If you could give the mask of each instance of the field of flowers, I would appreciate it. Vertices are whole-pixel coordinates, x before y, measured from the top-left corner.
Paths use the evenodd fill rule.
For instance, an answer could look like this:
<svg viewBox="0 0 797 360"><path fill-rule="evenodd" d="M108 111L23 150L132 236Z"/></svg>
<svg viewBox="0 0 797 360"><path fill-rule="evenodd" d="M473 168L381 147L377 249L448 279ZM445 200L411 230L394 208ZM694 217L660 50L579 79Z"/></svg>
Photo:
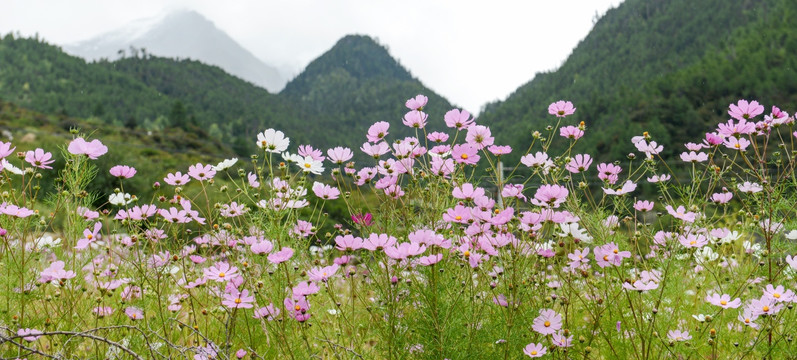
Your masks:
<svg viewBox="0 0 797 360"><path fill-rule="evenodd" d="M797 274L797 233L794 118L773 106L768 116L759 102L742 100L729 106L729 120L685 147L679 161L665 161L654 134L645 133L628 140L639 150L613 163L593 163L593 155L574 153L574 145L589 132L569 101L550 104L551 126L529 135L529 145L518 164L504 164L503 155L525 151L504 146L465 111L451 110L442 117L450 133L427 132L426 96L407 99L403 124L416 130L414 138L390 139L390 123L379 121L369 128L360 150L337 147L323 151L306 144L293 148L288 135L268 128L254 139L262 151L251 158L165 170L152 200L125 193L125 181L137 173L127 164L99 169L94 160L115 150L76 131L70 143L18 153L13 143L0 143L2 202L0 206L0 357L14 359L515 359L541 357L555 359L781 359L797 353L794 279ZM85 191L99 171L118 177L118 187L102 194ZM344 203L351 220L336 224L324 210L326 202ZM55 160L66 164L53 184L41 184ZM367 164L350 162L357 150L374 158ZM688 171L688 177L674 176L678 169Z"/></svg>

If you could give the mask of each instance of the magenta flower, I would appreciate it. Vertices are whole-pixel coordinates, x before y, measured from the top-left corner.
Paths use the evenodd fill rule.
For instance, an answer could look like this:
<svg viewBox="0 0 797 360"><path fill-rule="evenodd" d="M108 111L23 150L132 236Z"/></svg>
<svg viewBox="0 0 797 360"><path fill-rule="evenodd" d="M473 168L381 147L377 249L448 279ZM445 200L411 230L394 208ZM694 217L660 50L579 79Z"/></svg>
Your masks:
<svg viewBox="0 0 797 360"><path fill-rule="evenodd" d="M336 274L340 265L335 264L320 268L317 267L313 268L307 272L308 277L311 281L320 282L326 282L328 279Z"/></svg>
<svg viewBox="0 0 797 360"><path fill-rule="evenodd" d="M726 137L753 134L756 130L755 123L746 121L745 119L740 119L739 122L735 122L731 119L726 123L722 123L718 124L717 134L711 134L719 137L719 140L713 137L709 140L709 134L706 134L706 140L712 145L718 145Z"/></svg>
<svg viewBox="0 0 797 360"><path fill-rule="evenodd" d="M75 155L86 155L93 160L107 153L108 148L104 145L97 139L87 142L82 138L77 138L72 140L68 146L68 151Z"/></svg>
<svg viewBox="0 0 797 360"><path fill-rule="evenodd" d="M132 320L141 320L144 318L144 314L142 309L135 307L130 306L132 307L127 307L125 310L125 314Z"/></svg>
<svg viewBox="0 0 797 360"><path fill-rule="evenodd" d="M419 94L415 98L411 98L406 101L405 104L406 107L411 110L422 110L426 105L428 101L428 97Z"/></svg>
<svg viewBox="0 0 797 360"><path fill-rule="evenodd" d="M730 104L728 114L732 117L739 120L750 119L764 113L764 107L756 101L749 102L746 100L739 100L737 104Z"/></svg>
<svg viewBox="0 0 797 360"><path fill-rule="evenodd" d="M716 294L706 296L705 300L710 303L716 306L719 306L725 309L732 308L738 308L741 304L741 299L737 298L733 300L730 299L730 295L726 294L721 295L714 293Z"/></svg>
<svg viewBox="0 0 797 360"><path fill-rule="evenodd" d="M576 109L570 101L566 101L560 100L549 105L548 110L549 114L554 115L558 117L565 117L574 113Z"/></svg>
<svg viewBox="0 0 797 360"><path fill-rule="evenodd" d="M539 316L533 320L533 324L532 329L537 332L543 335L550 335L561 329L562 325L562 318L560 314L551 309L539 309Z"/></svg>
<svg viewBox="0 0 797 360"><path fill-rule="evenodd" d="M242 359L247 355L247 351L246 351L243 349L238 349L235 354L236 358L241 359Z"/></svg>
<svg viewBox="0 0 797 360"><path fill-rule="evenodd" d="M546 208L558 208L563 203L564 203L569 192L564 186L554 184L554 185L547 184L545 185L541 185L537 190L534 197L535 198L530 201L535 205Z"/></svg>
<svg viewBox="0 0 797 360"><path fill-rule="evenodd" d="M44 152L43 149L38 148L33 151L27 151L26 154L25 161L29 163L33 166L42 169L52 169L51 165L55 160L51 159L53 155L49 152Z"/></svg>
<svg viewBox="0 0 797 360"><path fill-rule="evenodd" d="M203 270L204 275L205 279L209 280L213 280L219 282L227 282L231 279L239 276L237 267L231 266L225 262L217 262L212 266Z"/></svg>
<svg viewBox="0 0 797 360"><path fill-rule="evenodd" d="M578 173L586 171L593 162L591 156L587 154L576 154L571 160L565 167L565 169L572 173Z"/></svg>
<svg viewBox="0 0 797 360"><path fill-rule="evenodd" d="M373 218L371 213L366 213L364 214L356 214L351 216L352 221L356 224L361 225L368 227L372 225L373 223Z"/></svg>
<svg viewBox="0 0 797 360"><path fill-rule="evenodd" d="M179 172L173 173L169 173L163 180L168 184L174 186L181 186L186 184L190 181L190 177L186 174L185 175L178 171Z"/></svg>
<svg viewBox="0 0 797 360"><path fill-rule="evenodd" d="M342 147L336 147L327 151L327 155L330 161L339 164L343 164L343 163L352 159L353 155L351 149Z"/></svg>
<svg viewBox="0 0 797 360"><path fill-rule="evenodd" d="M42 334L42 332L38 330L30 328L22 328L17 331L17 335L21 337L22 337L22 339L28 342L32 342L37 340L38 339L39 339Z"/></svg>
<svg viewBox="0 0 797 360"><path fill-rule="evenodd" d="M576 140L580 138L584 135L584 131L574 126L568 126L560 128L560 136L571 139Z"/></svg>
<svg viewBox="0 0 797 360"><path fill-rule="evenodd" d="M546 354L547 350L545 346L544 346L540 343L530 343L525 347L523 353L532 358L535 358L540 357Z"/></svg>
<svg viewBox="0 0 797 360"><path fill-rule="evenodd" d="M100 238L99 232L102 227L102 222L95 222L93 231L89 229L84 229L83 238L79 240L76 244L75 249L84 249L88 247L92 243Z"/></svg>
<svg viewBox="0 0 797 360"><path fill-rule="evenodd" d="M280 251L270 254L267 259L274 264L279 264L288 260L293 256L294 252L292 248L287 247L283 247Z"/></svg>
<svg viewBox="0 0 797 360"><path fill-rule="evenodd" d="M405 114L403 120L403 124L409 127L418 129L420 128L424 128L426 124L426 120L428 119L428 114L418 110L412 110Z"/></svg>
<svg viewBox="0 0 797 360"><path fill-rule="evenodd" d="M133 177L137 172L135 168L129 166L123 165L118 165L111 168L109 172L113 176L120 178L128 179Z"/></svg>
<svg viewBox="0 0 797 360"><path fill-rule="evenodd" d="M355 237L351 235L347 235L343 236L340 235L335 238L336 248L341 251L354 251L363 248L364 242L363 244L363 239L359 237Z"/></svg>
<svg viewBox="0 0 797 360"><path fill-rule="evenodd" d="M254 296L250 296L247 289L240 291L234 288L233 288L223 296L222 305L223 305L229 308L252 308L254 300L255 300Z"/></svg>
<svg viewBox="0 0 797 360"><path fill-rule="evenodd" d="M215 176L216 172L211 165L203 165L200 163L195 164L189 167L188 175L197 180L202 181L211 179Z"/></svg>
<svg viewBox="0 0 797 360"><path fill-rule="evenodd" d="M444 119L447 127L451 128L455 128L458 130L466 129L467 128L474 124L474 120L471 118L471 114L466 110L452 109L445 114Z"/></svg>
<svg viewBox="0 0 797 360"><path fill-rule="evenodd" d="M452 150L452 158L458 163L463 163L467 165L474 165L480 160L480 156L478 154L478 148L473 145L469 144L455 144Z"/></svg>

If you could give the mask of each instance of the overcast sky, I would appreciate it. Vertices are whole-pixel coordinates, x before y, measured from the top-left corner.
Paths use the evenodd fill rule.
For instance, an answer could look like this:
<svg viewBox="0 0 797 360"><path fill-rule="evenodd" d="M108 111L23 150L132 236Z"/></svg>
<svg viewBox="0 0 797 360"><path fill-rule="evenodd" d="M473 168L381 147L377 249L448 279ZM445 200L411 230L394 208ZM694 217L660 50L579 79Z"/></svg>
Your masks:
<svg viewBox="0 0 797 360"><path fill-rule="evenodd" d="M487 102L504 98L539 72L557 68L592 27L594 17L619 4L620 0L431 1L427 0L380 1L374 0L247 0L229 1L207 0L147 0L125 1L101 0L4 0L0 16L0 32L20 31L24 35L38 34L50 42L62 45L87 39L115 29L133 20L157 16L176 9L192 9L202 14L259 58L272 65L289 69L295 75L312 60L331 47L342 36L353 33L366 34L375 37L418 78L426 85L454 103L476 112Z"/></svg>

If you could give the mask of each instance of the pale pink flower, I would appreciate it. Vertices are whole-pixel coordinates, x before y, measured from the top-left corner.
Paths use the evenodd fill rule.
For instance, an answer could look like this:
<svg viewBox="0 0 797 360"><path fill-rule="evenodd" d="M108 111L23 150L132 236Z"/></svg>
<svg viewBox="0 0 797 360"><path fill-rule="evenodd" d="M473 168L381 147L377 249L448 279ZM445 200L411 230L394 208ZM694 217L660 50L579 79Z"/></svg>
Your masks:
<svg viewBox="0 0 797 360"><path fill-rule="evenodd" d="M747 139L743 138L738 138L731 136L726 139L723 144L728 148L741 151L745 151L747 147L751 144Z"/></svg>
<svg viewBox="0 0 797 360"><path fill-rule="evenodd" d="M130 306L132 307L127 307L125 310L125 314L132 320L141 320L144 318L144 314L142 309L135 307Z"/></svg>
<svg viewBox="0 0 797 360"><path fill-rule="evenodd" d="M274 264L278 264L284 262L288 260L293 256L294 252L292 248L287 247L283 247L280 251L268 255L268 260Z"/></svg>
<svg viewBox="0 0 797 360"><path fill-rule="evenodd" d="M741 304L741 299L737 298L731 301L730 295L726 294L719 295L721 294L714 294L706 296L705 300L713 305L721 307L725 309L732 308L738 308Z"/></svg>
<svg viewBox="0 0 797 360"><path fill-rule="evenodd" d="M389 131L389 123L382 121L378 121L369 127L369 129L366 135L367 140L372 143L376 143L382 140L385 136L389 134L388 129ZM343 161L348 161L347 159Z"/></svg>
<svg viewBox="0 0 797 360"><path fill-rule="evenodd" d="M203 165L200 163L190 166L188 171L188 175L197 180L202 181L211 179L215 176L216 172L211 165Z"/></svg>
<svg viewBox="0 0 797 360"><path fill-rule="evenodd" d="M561 329L562 325L562 318L560 314L551 309L540 309L539 312L540 315L536 318L533 321L532 329L537 332L543 335L550 335Z"/></svg>
<svg viewBox="0 0 797 360"><path fill-rule="evenodd" d="M560 128L560 136L571 139L576 140L580 138L584 135L584 131L574 126L568 126Z"/></svg>
<svg viewBox="0 0 797 360"><path fill-rule="evenodd" d="M104 145L97 139L87 142L82 138L77 138L72 140L68 146L68 151L75 155L87 155L90 159L94 160L108 152L108 148Z"/></svg>
<svg viewBox="0 0 797 360"><path fill-rule="evenodd" d="M547 353L547 349L546 348L543 344L539 343L529 343L524 349L524 354L532 358L535 358L540 357L546 354Z"/></svg>
<svg viewBox="0 0 797 360"><path fill-rule="evenodd" d="M488 146L493 145L494 141L494 137L492 137L490 129L488 127L481 125L473 125L468 128L466 138L467 143L473 146L479 150L483 149Z"/></svg>
<svg viewBox="0 0 797 360"><path fill-rule="evenodd" d="M673 341L687 341L692 339L692 337L689 333L688 331L674 330L670 330L668 333L668 338Z"/></svg>
<svg viewBox="0 0 797 360"><path fill-rule="evenodd" d="M586 171L592 163L593 161L590 155L586 154L576 154L571 160L565 167L565 169L572 173L578 173Z"/></svg>
<svg viewBox="0 0 797 360"><path fill-rule="evenodd" d="M408 99L405 103L405 105L408 109L413 110L422 110L426 105L428 101L428 97L420 94L416 96L416 97Z"/></svg>
<svg viewBox="0 0 797 360"><path fill-rule="evenodd" d="M132 167L124 165L116 165L109 170L110 174L113 176L126 179L131 178L137 173L136 169Z"/></svg>
<svg viewBox="0 0 797 360"><path fill-rule="evenodd" d="M455 128L459 130L465 129L471 126L475 122L471 117L469 112L465 110L452 109L445 114L444 119L447 127L451 128Z"/></svg>
<svg viewBox="0 0 797 360"><path fill-rule="evenodd" d="M755 118L754 117L764 113L764 107L754 100L754 101L749 102L746 100L739 100L737 104L730 104L728 114L732 117L739 120Z"/></svg>
<svg viewBox="0 0 797 360"><path fill-rule="evenodd" d="M605 193L609 195L617 195L619 196L632 192L636 189L637 185L633 181L629 180L627 180L620 189L614 190L615 189L606 188L602 188L604 192Z"/></svg>
<svg viewBox="0 0 797 360"><path fill-rule="evenodd" d="M426 121L428 118L428 114L418 110L414 110L406 113L403 119L403 124L411 128L421 129L425 127Z"/></svg>
<svg viewBox="0 0 797 360"><path fill-rule="evenodd" d="M681 159L685 162L703 162L707 160L708 160L708 155L705 153L701 152L697 153L693 151L692 151L688 153L687 152L683 152L680 156Z"/></svg>
<svg viewBox="0 0 797 360"><path fill-rule="evenodd" d="M22 328L17 331L17 336L23 337L22 338L22 339L28 342L32 342L37 340L41 337L42 333L40 330L29 328Z"/></svg>
<svg viewBox="0 0 797 360"><path fill-rule="evenodd" d="M452 153L452 158L458 163L462 163L468 165L475 165L480 160L480 156L478 154L478 148L475 146L467 143L465 144L457 144L453 146Z"/></svg>
<svg viewBox="0 0 797 360"><path fill-rule="evenodd" d="M691 223L695 221L697 214L693 212L687 211L685 207L681 205L675 210L670 204L665 207L669 214L678 219Z"/></svg>
<svg viewBox="0 0 797 360"><path fill-rule="evenodd" d="M548 110L549 114L554 115L558 117L565 117L573 114L576 110L572 103L573 102L568 101L560 100L549 105Z"/></svg>
<svg viewBox="0 0 797 360"><path fill-rule="evenodd" d="M52 154L49 152L44 152L43 149L38 148L34 150L26 152L25 161L29 163L33 166L42 169L53 169L49 165L56 161L52 159Z"/></svg>
<svg viewBox="0 0 797 360"><path fill-rule="evenodd" d="M190 181L190 177L186 174L185 175L178 171L179 172L173 173L169 173L163 180L168 184L174 186L181 186L186 184Z"/></svg>
<svg viewBox="0 0 797 360"><path fill-rule="evenodd" d="M254 296L250 296L248 290L244 288L241 292L234 288L232 288L230 292L225 293L221 304L229 308L252 308L255 300Z"/></svg>
<svg viewBox="0 0 797 360"><path fill-rule="evenodd" d="M225 262L218 262L210 267L203 270L204 276L207 280L213 280L219 282L226 282L231 279L239 276L237 267L231 266Z"/></svg>
<svg viewBox="0 0 797 360"><path fill-rule="evenodd" d="M650 201L644 200L639 200L634 204L634 208L635 210L644 212L651 211L653 208L655 203Z"/></svg>
<svg viewBox="0 0 797 360"><path fill-rule="evenodd" d="M342 147L334 147L336 148L328 149L327 153L329 160L337 164L342 164L352 159L353 155L351 149Z"/></svg>

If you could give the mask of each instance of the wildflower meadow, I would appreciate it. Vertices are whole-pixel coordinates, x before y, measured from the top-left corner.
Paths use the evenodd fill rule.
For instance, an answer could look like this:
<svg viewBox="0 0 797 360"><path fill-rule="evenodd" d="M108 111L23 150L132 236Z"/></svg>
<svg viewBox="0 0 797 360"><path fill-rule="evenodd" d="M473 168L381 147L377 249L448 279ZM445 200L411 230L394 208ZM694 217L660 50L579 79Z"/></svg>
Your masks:
<svg viewBox="0 0 797 360"><path fill-rule="evenodd" d="M740 100L728 107L728 120L690 144L659 144L654 132L620 140L637 151L613 162L598 163L596 154L575 153L579 140L599 130L579 121L576 106L565 100L549 105L549 127L528 134L528 149L506 147L465 110L453 109L444 114L425 114L426 96L407 99L402 122L417 135L392 139L390 122L378 121L366 131L361 148L318 149L309 144L295 144L283 131L268 128L252 139L261 150L247 159L229 159L216 164L187 164L177 169L163 169L151 199L126 192L126 181L140 174L129 163L101 169L95 161L115 149L74 128L70 142L18 153L14 143L0 143L0 294L0 357L7 359L657 359L785 359L795 354L797 250L796 137L794 117L772 105L769 110L756 101ZM100 192L86 190L101 171L118 179L116 187ZM334 204L347 210L346 219L333 219L326 209ZM428 122L445 122L448 132L426 132ZM678 149L675 159L663 157L664 146ZM509 154L521 156L518 164L506 162ZM51 175L55 162L64 163L63 170Z"/></svg>

